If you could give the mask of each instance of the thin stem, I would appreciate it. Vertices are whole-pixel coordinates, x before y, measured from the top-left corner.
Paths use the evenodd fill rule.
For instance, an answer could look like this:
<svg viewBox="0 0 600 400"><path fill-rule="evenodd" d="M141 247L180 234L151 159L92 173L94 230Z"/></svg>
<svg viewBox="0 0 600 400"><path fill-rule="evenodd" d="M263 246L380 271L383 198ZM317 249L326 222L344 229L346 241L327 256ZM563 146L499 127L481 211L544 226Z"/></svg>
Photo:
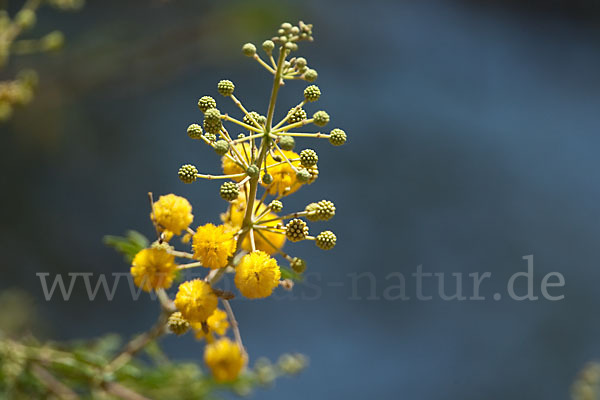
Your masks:
<svg viewBox="0 0 600 400"><path fill-rule="evenodd" d="M276 132L275 134L279 136L289 136L300 137L321 138L329 138L330 136L329 134L325 134L320 132L314 133L306 133L286 132Z"/></svg>
<svg viewBox="0 0 600 400"><path fill-rule="evenodd" d="M255 60L271 73L274 74L277 72L270 66L263 61L258 54L255 53L253 57Z"/></svg>
<svg viewBox="0 0 600 400"><path fill-rule="evenodd" d="M242 177L246 175L245 173L238 173L240 174L222 175L214 175L196 174L196 177L199 178L210 180L217 179L231 179L238 178Z"/></svg>
<svg viewBox="0 0 600 400"><path fill-rule="evenodd" d="M192 263L191 263L179 265L177 267L178 270L182 270L192 268L203 266L201 262L194 262Z"/></svg>
<svg viewBox="0 0 600 400"><path fill-rule="evenodd" d="M239 326L228 300L223 299L222 301L226 312L230 321L236 342L243 354L247 359L248 355L242 342L241 335L240 336Z"/></svg>
<svg viewBox="0 0 600 400"><path fill-rule="evenodd" d="M288 113L285 118L284 118L277 124L273 127L274 130L278 128L286 122L287 122L290 117L296 110L300 108L305 104L306 104L306 100L304 100L296 106L291 110Z"/></svg>
<svg viewBox="0 0 600 400"><path fill-rule="evenodd" d="M314 118L306 119L305 120L290 124L273 130L272 133L276 134L280 132L285 132L289 130L294 128L301 127L314 122L314 121Z"/></svg>
<svg viewBox="0 0 600 400"><path fill-rule="evenodd" d="M262 129L260 125L254 118L244 107L242 103L232 94L230 96L233 101L250 120L258 129Z"/></svg>
<svg viewBox="0 0 600 400"><path fill-rule="evenodd" d="M234 118L226 114L221 116L221 118L230 122L232 122L243 127L248 130L251 131L259 133L263 133L263 131L259 129L245 123Z"/></svg>

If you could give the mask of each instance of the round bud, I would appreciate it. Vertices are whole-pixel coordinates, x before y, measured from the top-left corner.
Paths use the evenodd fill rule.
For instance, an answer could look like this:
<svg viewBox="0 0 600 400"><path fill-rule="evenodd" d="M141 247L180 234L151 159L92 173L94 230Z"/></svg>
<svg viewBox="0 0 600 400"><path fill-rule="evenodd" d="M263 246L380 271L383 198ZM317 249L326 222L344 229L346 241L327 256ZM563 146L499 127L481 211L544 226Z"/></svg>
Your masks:
<svg viewBox="0 0 600 400"><path fill-rule="evenodd" d="M293 123L300 122L306 119L307 117L306 111L303 108L299 107L297 108L293 108L288 112L289 118L288 116L288 121L289 123Z"/></svg>
<svg viewBox="0 0 600 400"><path fill-rule="evenodd" d="M311 102L317 101L320 97L321 93L319 88L315 85L311 85L307 87L306 87L304 91L304 96L306 101Z"/></svg>
<svg viewBox="0 0 600 400"><path fill-rule="evenodd" d="M229 80L222 80L218 83L217 88L219 93L224 96L227 97L232 95L234 91L235 85Z"/></svg>
<svg viewBox="0 0 600 400"><path fill-rule="evenodd" d="M204 96L199 99L198 104L199 109L205 114L207 110L216 108L216 101L210 96Z"/></svg>
<svg viewBox="0 0 600 400"><path fill-rule="evenodd" d="M318 247L324 250L329 250L336 246L336 236L333 232L329 231L323 231L316 237L315 242L317 246Z"/></svg>
<svg viewBox="0 0 600 400"><path fill-rule="evenodd" d="M286 150L293 150L295 146L295 139L291 136L281 136L279 140L279 145L281 149Z"/></svg>
<svg viewBox="0 0 600 400"><path fill-rule="evenodd" d="M247 43L243 45L242 50L243 54L249 57L250 57L254 56L256 52L256 48L254 44L250 43Z"/></svg>
<svg viewBox="0 0 600 400"><path fill-rule="evenodd" d="M290 31L293 35L295 35L299 34L300 31L298 27L297 26L293 26Z"/></svg>
<svg viewBox="0 0 600 400"><path fill-rule="evenodd" d="M214 149L216 153L222 156L224 155L228 152L230 147L229 143L225 140L220 139L222 140L217 140L214 144Z"/></svg>
<svg viewBox="0 0 600 400"><path fill-rule="evenodd" d="M196 174L198 174L198 172L197 168L193 165L189 164L184 164L186 165L181 166L178 172L179 179L183 182L186 183L193 183L197 178Z"/></svg>
<svg viewBox="0 0 600 400"><path fill-rule="evenodd" d="M274 42L270 40L265 40L262 45L263 50L268 54L270 54L273 50L275 46Z"/></svg>
<svg viewBox="0 0 600 400"><path fill-rule="evenodd" d="M295 272L300 274L304 272L306 269L306 264L305 260L297 257L294 257L290 262L290 266Z"/></svg>
<svg viewBox="0 0 600 400"><path fill-rule="evenodd" d="M273 182L273 178L274 179L272 175L268 173L267 173L262 176L262 182L267 185L269 185Z"/></svg>
<svg viewBox="0 0 600 400"><path fill-rule="evenodd" d="M255 111L252 111L243 117L243 122L247 124L248 125L255 127L250 118L250 116L260 125L264 125L265 121L266 123L266 118Z"/></svg>
<svg viewBox="0 0 600 400"><path fill-rule="evenodd" d="M285 45L285 49L288 50L292 51L297 50L297 45L295 43L291 42L287 42Z"/></svg>
<svg viewBox="0 0 600 400"><path fill-rule="evenodd" d="M200 139L202 136L203 132L201 126L197 124L192 124L188 126L187 131L188 136L193 139Z"/></svg>
<svg viewBox="0 0 600 400"><path fill-rule="evenodd" d="M308 82L313 82L317 79L318 75L317 71L313 69L308 69L304 74L304 79Z"/></svg>
<svg viewBox="0 0 600 400"><path fill-rule="evenodd" d="M335 214L336 209L334 203L330 201L326 200L322 200L316 203L311 203L306 206L305 210L307 213L306 218L312 221L327 220L331 219Z"/></svg>
<svg viewBox="0 0 600 400"><path fill-rule="evenodd" d="M246 173L249 177L254 178L258 176L260 172L259 167L253 164L247 168Z"/></svg>
<svg viewBox="0 0 600 400"><path fill-rule="evenodd" d="M206 111L203 123L204 127L204 130L215 135L219 134L222 127L221 115L219 110L215 108L211 108Z"/></svg>
<svg viewBox="0 0 600 400"><path fill-rule="evenodd" d="M229 201L233 201L237 199L239 194L239 189L236 183L232 182L225 182L221 185L220 190L220 196L225 200Z"/></svg>
<svg viewBox="0 0 600 400"><path fill-rule="evenodd" d="M270 209L275 212L280 212L283 208L283 203L279 200L273 200L269 205Z"/></svg>
<svg viewBox="0 0 600 400"><path fill-rule="evenodd" d="M288 22L285 22L281 24L281 29L285 30L284 31L284 32L288 32L292 29L293 25L292 24Z"/></svg>
<svg viewBox="0 0 600 400"><path fill-rule="evenodd" d="M336 146L340 146L344 144L346 142L347 138L346 134L342 129L336 128L330 132L330 135L329 140L332 145Z"/></svg>
<svg viewBox="0 0 600 400"><path fill-rule="evenodd" d="M295 242L300 241L306 238L309 233L309 229L307 225L303 220L299 219L291 219L286 226L286 236L290 241Z"/></svg>
<svg viewBox="0 0 600 400"><path fill-rule="evenodd" d="M204 136L207 140L211 143L215 141L216 141L216 135L215 135L211 133L205 133Z"/></svg>
<svg viewBox="0 0 600 400"><path fill-rule="evenodd" d="M312 177L311 173L307 170L305 169L300 169L297 173L296 175L296 179L301 183L305 183L309 181Z"/></svg>
<svg viewBox="0 0 600 400"><path fill-rule="evenodd" d="M283 35L285 34L285 30L283 29L278 29L278 35Z"/></svg>
<svg viewBox="0 0 600 400"><path fill-rule="evenodd" d="M169 316L167 324L169 330L173 333L179 336L185 334L189 330L190 326L189 322L182 316L181 312L174 312Z"/></svg>
<svg viewBox="0 0 600 400"><path fill-rule="evenodd" d="M307 60L303 57L298 57L295 62L295 66L298 68L303 68L307 66Z"/></svg>
<svg viewBox="0 0 600 400"><path fill-rule="evenodd" d="M41 42L42 48L47 51L55 51L61 49L63 46L65 41L64 34L59 31L54 31L42 37Z"/></svg>
<svg viewBox="0 0 600 400"><path fill-rule="evenodd" d="M280 42L284 44L287 43L288 39L286 36L280 36L279 39Z"/></svg>
<svg viewBox="0 0 600 400"><path fill-rule="evenodd" d="M305 167L311 167L317 164L318 160L318 157L315 151L311 149L306 149L301 151L300 156L300 160L301 164Z"/></svg>
<svg viewBox="0 0 600 400"><path fill-rule="evenodd" d="M36 22L36 16L35 12L30 9L26 8L18 12L15 17L15 21L18 26L22 29L28 29L34 26Z"/></svg>
<svg viewBox="0 0 600 400"><path fill-rule="evenodd" d="M323 111L317 111L313 116L314 121L313 121L315 125L320 126L324 126L329 122L330 118L327 112Z"/></svg>

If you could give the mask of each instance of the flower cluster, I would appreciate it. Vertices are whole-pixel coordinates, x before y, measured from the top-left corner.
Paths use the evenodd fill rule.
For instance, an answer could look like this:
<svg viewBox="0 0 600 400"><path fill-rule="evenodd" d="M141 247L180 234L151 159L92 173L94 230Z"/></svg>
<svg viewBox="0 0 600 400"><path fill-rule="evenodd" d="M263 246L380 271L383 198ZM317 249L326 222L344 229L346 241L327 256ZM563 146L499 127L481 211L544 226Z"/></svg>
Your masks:
<svg viewBox="0 0 600 400"><path fill-rule="evenodd" d="M305 58L292 56L301 41L312 41L312 25L301 22L296 26L288 23L282 24L276 36L262 44L264 58L259 55L255 45L248 43L242 47L243 54L254 59L274 77L268 109L262 114L243 105L236 95L236 86L231 80L221 80L216 87L218 93L235 104L242 114L239 118L221 112L215 99L210 96L202 96L197 103L204 119L187 127L187 136L209 146L220 157L223 173L214 175L200 173L194 165L186 163L178 171L179 180L187 184L203 179L223 180L219 190L220 197L228 202L228 208L221 216L222 224L205 223L192 230L192 207L187 199L171 194L163 196L152 202L151 219L158 235L156 243L136 255L131 268L135 283L145 291L156 290L168 315L167 324L172 333L180 335L192 329L198 339L206 340L205 362L218 382L234 381L249 361L229 300L235 295L216 288L215 283L226 273L233 273L236 288L242 296L252 299L267 298L279 286L291 291L293 284L292 277L299 278L306 268L306 261L283 251L284 242L313 241L319 249L330 250L336 245L336 234L327 230L311 236L307 221L327 221L335 215L335 205L328 199L310 203L303 209L285 213L283 199L316 180L319 175L317 152L312 148L296 150L296 138L324 138L335 146L343 145L348 137L340 127L321 132L303 132L299 129L311 124L321 128L330 123L329 113L318 109L309 117L308 106L319 100L322 94L318 86L312 84L305 87L301 101L275 122L275 107L279 90L286 80L302 80L312 83L317 79L317 72L309 67ZM183 282L179 286L173 302L165 292L173 283L178 271L190 268L206 268L206 277ZM181 236L182 242L190 247L188 251L175 250L172 244L174 236ZM234 125L245 132L234 135L226 124ZM230 327L235 341L225 337ZM190 259L187 263L177 264L175 259ZM281 265L282 261L289 263L289 267Z"/></svg>

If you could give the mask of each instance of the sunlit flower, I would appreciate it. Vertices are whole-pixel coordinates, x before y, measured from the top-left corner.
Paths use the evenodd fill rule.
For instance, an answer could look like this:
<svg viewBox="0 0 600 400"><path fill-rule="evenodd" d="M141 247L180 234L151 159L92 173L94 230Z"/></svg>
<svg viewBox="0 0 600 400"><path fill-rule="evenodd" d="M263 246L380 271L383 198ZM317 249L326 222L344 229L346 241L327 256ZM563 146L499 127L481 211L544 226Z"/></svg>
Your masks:
<svg viewBox="0 0 600 400"><path fill-rule="evenodd" d="M225 267L228 262L228 258L234 254L236 247L236 243L234 239L234 231L226 226L222 225L216 226L210 223L199 227L193 237L193 243L194 257L200 260L203 266L212 269Z"/></svg>
<svg viewBox="0 0 600 400"><path fill-rule="evenodd" d="M213 313L217 307L218 299L209 284L200 279L196 279L182 283L179 287L174 303L177 308L181 313L183 317L191 323L200 323L206 321Z"/></svg>
<svg viewBox="0 0 600 400"><path fill-rule="evenodd" d="M151 217L159 227L162 230L167 230L179 236L183 230L186 230L193 220L192 208L187 199L173 194L162 195L153 205L153 213Z"/></svg>
<svg viewBox="0 0 600 400"><path fill-rule="evenodd" d="M234 280L237 288L245 297L252 298L263 298L271 295L274 288L278 286L281 276L281 272L276 260L270 257L267 253L260 251L255 251L244 256L237 267Z"/></svg>
<svg viewBox="0 0 600 400"><path fill-rule="evenodd" d="M239 346L225 337L206 345L204 356L204 361L211 371L214 378L217 382L230 382L236 379L246 364L247 360Z"/></svg>
<svg viewBox="0 0 600 400"><path fill-rule="evenodd" d="M162 249L149 248L144 249L137 253L133 260L130 271L134 279L134 283L144 291L149 292L152 290L164 288L165 289L171 287L177 268L173 255L169 254Z"/></svg>
<svg viewBox="0 0 600 400"><path fill-rule="evenodd" d="M222 310L216 309L210 317L206 321L206 326L208 327L208 331L206 334L203 328L201 323L195 323L191 325L194 330L196 338L200 340L205 338L208 342L212 342L214 339L213 335L223 336L227 331L229 327L229 323L227 319L227 314Z"/></svg>

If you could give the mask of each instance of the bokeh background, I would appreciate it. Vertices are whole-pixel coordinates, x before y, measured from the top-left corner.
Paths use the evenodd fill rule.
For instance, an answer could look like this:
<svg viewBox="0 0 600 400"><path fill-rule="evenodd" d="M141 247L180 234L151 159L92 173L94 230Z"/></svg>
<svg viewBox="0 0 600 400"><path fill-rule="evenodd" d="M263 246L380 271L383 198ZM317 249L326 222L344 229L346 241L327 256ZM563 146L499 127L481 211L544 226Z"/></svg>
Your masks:
<svg viewBox="0 0 600 400"><path fill-rule="evenodd" d="M83 285L76 285L72 301L44 301L36 272L123 272L129 269L120 256L100 242L104 234L121 234L132 228L152 236L146 192L174 193L191 198L197 223L216 220L227 205L217 197L218 182L184 185L175 175L180 164L191 162L204 171L218 172L219 158L205 146L186 137L186 127L202 118L195 101L204 94L216 96L216 81L229 78L236 83L236 95L254 109L267 109L270 76L240 52L241 43L269 38L282 20L313 22L316 43L302 45L300 52L319 73L318 84L324 94L316 107L328 110L334 124L349 133L348 145L335 149L326 142L299 141L300 147L314 147L319 153L321 175L316 183L291 196L285 205L294 208L324 198L335 201L338 213L326 226L338 234L338 247L326 254L311 246L293 246L297 254L306 258L314 275L309 285L297 285L295 298L282 293L270 300L233 302L252 358L296 351L309 355L311 367L297 378L279 380L274 389L253 394L260 399L390 398L423 399L565 399L576 374L587 361L600 357L599 283L600 189L600 3L593 1L321 1L208 1L92 0L77 15L43 11L33 35L60 27L68 40L61 54L18 57L3 74L28 66L38 70L41 83L34 102L0 127L0 264L0 289L20 287L36 298L46 338L66 340L114 332L131 335L153 324L157 305L146 298L133 303L127 286L121 285L113 302L88 300ZM376 280L376 293L380 298L393 271L410 275L420 264L428 272L492 272L493 278L481 287L488 301L404 301L368 300L370 287L362 283L354 301L349 273L371 272ZM522 256L534 254L537 295L542 275L555 270L565 275L564 300L528 302L489 299L494 291L503 291L509 276L526 268ZM201 359L203 348L188 337L163 341L176 359ZM298 103L304 84L293 81L281 91L279 113ZM236 112L232 105L221 99L225 111ZM424 291L437 292L433 280ZM325 223L316 223L313 230L325 230Z"/></svg>

